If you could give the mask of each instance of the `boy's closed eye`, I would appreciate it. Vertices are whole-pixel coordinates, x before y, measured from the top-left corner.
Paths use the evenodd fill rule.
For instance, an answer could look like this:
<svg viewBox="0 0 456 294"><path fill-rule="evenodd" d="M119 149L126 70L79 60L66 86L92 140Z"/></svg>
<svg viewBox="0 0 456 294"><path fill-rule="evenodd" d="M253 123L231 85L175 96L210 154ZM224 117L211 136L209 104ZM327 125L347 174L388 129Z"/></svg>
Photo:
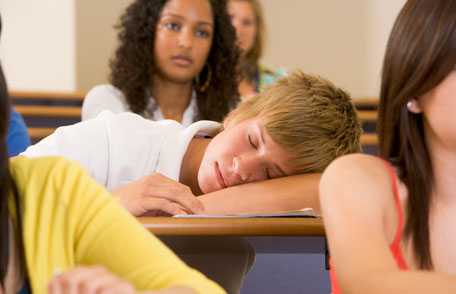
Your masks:
<svg viewBox="0 0 456 294"><path fill-rule="evenodd" d="M258 147L256 143L254 141L251 135L249 133L248 135L248 141L252 148L257 149L258 149Z"/></svg>

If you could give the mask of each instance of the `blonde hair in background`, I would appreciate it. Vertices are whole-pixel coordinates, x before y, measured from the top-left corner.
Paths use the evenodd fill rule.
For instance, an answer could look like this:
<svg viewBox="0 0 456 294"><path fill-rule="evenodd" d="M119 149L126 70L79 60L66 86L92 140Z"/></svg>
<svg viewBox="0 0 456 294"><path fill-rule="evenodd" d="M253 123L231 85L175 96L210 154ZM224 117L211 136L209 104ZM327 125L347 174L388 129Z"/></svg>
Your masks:
<svg viewBox="0 0 456 294"><path fill-rule="evenodd" d="M247 99L239 104L237 108L230 112L225 120L225 124L236 124L251 118L259 117L264 125L266 130L273 140L287 150L294 158L294 165L298 173L322 172L329 163L337 157L342 155L361 151L360 139L361 127L355 108L348 93L337 87L329 81L320 77L310 75L298 71L282 79L262 93Z"/></svg>
<svg viewBox="0 0 456 294"><path fill-rule="evenodd" d="M242 77L248 80L253 81L259 69L259 61L263 53L263 49L265 40L265 25L264 18L261 5L258 0L229 0L232 1L241 1L249 3L252 7L255 15L256 27L256 34L254 42L252 47L244 56L241 61L241 73Z"/></svg>

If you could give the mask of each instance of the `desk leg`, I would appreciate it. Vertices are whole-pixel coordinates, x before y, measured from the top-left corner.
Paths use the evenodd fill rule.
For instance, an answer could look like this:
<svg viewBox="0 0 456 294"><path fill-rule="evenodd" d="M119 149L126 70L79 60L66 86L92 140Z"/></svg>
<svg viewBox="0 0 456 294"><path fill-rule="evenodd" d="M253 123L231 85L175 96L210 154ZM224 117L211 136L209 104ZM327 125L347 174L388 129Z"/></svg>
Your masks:
<svg viewBox="0 0 456 294"><path fill-rule="evenodd" d="M329 271L330 269L330 265L329 258L330 260L330 255L328 247L327 239L325 236L324 241L325 246L324 244L325 256L325 269Z"/></svg>

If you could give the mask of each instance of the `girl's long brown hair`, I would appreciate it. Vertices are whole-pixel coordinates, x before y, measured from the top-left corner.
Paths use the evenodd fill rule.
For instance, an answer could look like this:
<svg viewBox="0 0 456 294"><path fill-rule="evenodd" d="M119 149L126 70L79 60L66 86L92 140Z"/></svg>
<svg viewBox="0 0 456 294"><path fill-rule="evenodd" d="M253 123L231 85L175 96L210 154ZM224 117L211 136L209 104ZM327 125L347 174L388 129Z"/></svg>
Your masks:
<svg viewBox="0 0 456 294"><path fill-rule="evenodd" d="M11 251L10 245L11 234L10 229L11 214L9 210L8 203L11 196L15 205L17 220L15 228L17 231L15 232L16 238L14 244L17 248L19 259L20 270L23 272L25 269L25 262L23 250L22 229L22 214L20 208L19 198L16 186L11 174L10 169L7 144L6 141L9 123L9 119L11 108L8 95L6 80L0 62L0 286L4 293L4 283L8 269L9 259ZM0 16L0 36L2 26Z"/></svg>
<svg viewBox="0 0 456 294"><path fill-rule="evenodd" d="M414 114L408 111L406 105L409 100L418 98L440 84L454 68L456 60L456 0L408 0L399 15L392 30L388 43L383 66L378 127L378 132L380 140L380 153L383 158L394 161L400 171L400 178L406 184L409 193L407 209L407 221L405 229L405 238L410 238L421 269L431 269L433 265L430 251L429 216L434 186L434 175L428 146L426 142L422 114Z"/></svg>

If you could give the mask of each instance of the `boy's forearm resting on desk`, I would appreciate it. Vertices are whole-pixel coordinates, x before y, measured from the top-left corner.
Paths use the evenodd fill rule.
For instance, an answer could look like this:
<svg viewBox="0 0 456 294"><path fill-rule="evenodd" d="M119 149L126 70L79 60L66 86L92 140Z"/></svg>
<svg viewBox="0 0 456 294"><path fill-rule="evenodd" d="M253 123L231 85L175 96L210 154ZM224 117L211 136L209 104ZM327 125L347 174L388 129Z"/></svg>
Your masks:
<svg viewBox="0 0 456 294"><path fill-rule="evenodd" d="M321 174L304 174L245 184L231 187L197 197L202 201L205 209L205 213L215 214L224 213L238 213L263 212L293 210L309 207L314 209L318 214L320 211L318 196L318 189Z"/></svg>

